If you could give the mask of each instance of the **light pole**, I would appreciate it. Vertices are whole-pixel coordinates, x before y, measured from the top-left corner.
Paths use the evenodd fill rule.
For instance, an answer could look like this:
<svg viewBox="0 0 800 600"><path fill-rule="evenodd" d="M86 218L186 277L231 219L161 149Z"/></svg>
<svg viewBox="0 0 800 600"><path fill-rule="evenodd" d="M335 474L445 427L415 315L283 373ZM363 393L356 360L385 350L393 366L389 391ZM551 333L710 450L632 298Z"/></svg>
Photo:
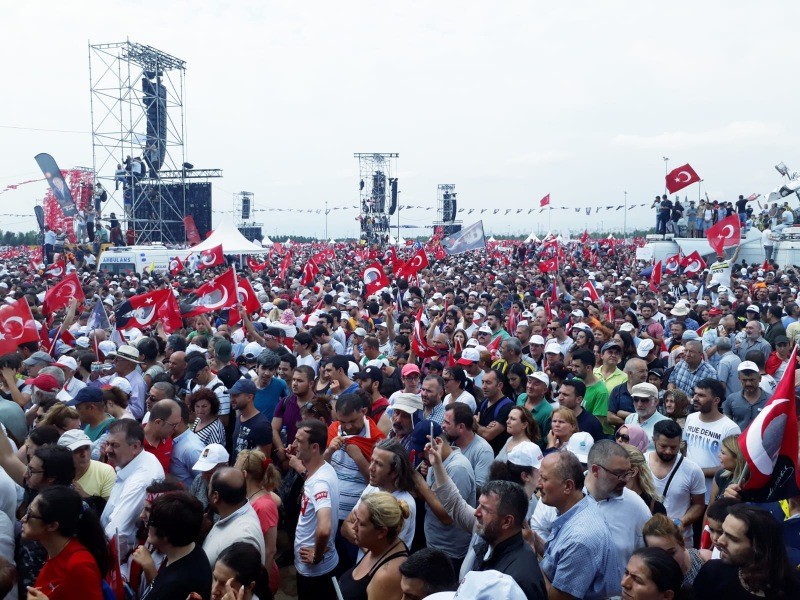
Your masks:
<svg viewBox="0 0 800 600"><path fill-rule="evenodd" d="M668 166L669 158L667 157L663 157L663 158L665 165L665 187L664 192L666 195L667 191L666 182L666 177L668 174Z"/></svg>
<svg viewBox="0 0 800 600"><path fill-rule="evenodd" d="M328 232L328 203L326 199L325 204L325 241L329 241Z"/></svg>

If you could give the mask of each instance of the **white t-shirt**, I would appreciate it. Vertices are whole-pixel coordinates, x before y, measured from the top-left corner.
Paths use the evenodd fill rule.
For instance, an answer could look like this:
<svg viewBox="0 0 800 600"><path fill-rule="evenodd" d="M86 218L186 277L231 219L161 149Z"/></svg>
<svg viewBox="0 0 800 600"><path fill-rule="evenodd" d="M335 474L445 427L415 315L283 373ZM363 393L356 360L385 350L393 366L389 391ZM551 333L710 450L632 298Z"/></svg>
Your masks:
<svg viewBox="0 0 800 600"><path fill-rule="evenodd" d="M350 513L360 498L368 482L359 469L357 464L344 447L334 452L331 456L330 464L334 469L339 481L338 488L339 504L338 509L342 519L346 518ZM367 437L369 425L367 423L358 435Z"/></svg>
<svg viewBox="0 0 800 600"><path fill-rule="evenodd" d="M455 401L464 403L469 406L473 413L477 413L477 404L474 396L465 390L464 389ZM443 404L447 407L452 401L452 394L447 394L444 399Z"/></svg>
<svg viewBox="0 0 800 600"><path fill-rule="evenodd" d="M308 356L304 357L297 356L297 365L299 366L303 365L311 367L314 370L315 376L318 372L318 364L316 359L314 358L313 354L309 354Z"/></svg>
<svg viewBox="0 0 800 600"><path fill-rule="evenodd" d="M687 445L687 453L686 457L701 468L717 467L721 465L719 457L722 441L726 437L741 433L740 428L733 420L723 415L720 419L713 422L706 422L700 421L700 412L688 414L683 432L683 439ZM706 488L705 500L708 505L713 477L705 478Z"/></svg>
<svg viewBox="0 0 800 600"><path fill-rule="evenodd" d="M721 286L730 288L731 282L732 265L727 259L722 261L716 261L709 266L709 270L712 276L711 279L712 282L719 282Z"/></svg>
<svg viewBox="0 0 800 600"><path fill-rule="evenodd" d="M305 481L301 503L301 509L295 535L294 551L295 557L295 565L297 572L305 576L319 576L331 572L338 564L338 555L335 549L335 531L339 521L339 482L334 468L329 463L325 463ZM317 524L317 511L328 507L331 511L332 532L325 551L323 560L317 565L309 564L302 562L300 556L300 548L307 547L314 547Z"/></svg>
<svg viewBox="0 0 800 600"><path fill-rule="evenodd" d="M414 497L408 492L399 490L395 490L392 495L399 500L405 501L409 508L410 512L409 517L404 522L398 537L410 548L415 534L416 508L416 503ZM360 498L353 509L355 511L359 506L362 500L371 494L382 490L378 487L368 484L364 490ZM362 549L359 549L357 560L360 560L364 554Z"/></svg>
<svg viewBox="0 0 800 600"><path fill-rule="evenodd" d="M700 467L687 458L683 458L680 465L671 482L666 496L663 501L668 516L672 519L681 519L689 508L691 504L691 494L705 494L706 489L704 476ZM657 490L662 496L667 482L678 463L678 458L669 473L661 480L653 472L653 479ZM684 531L684 537L687 547L693 547L693 527L686 527ZM653 452L648 452L646 457L649 467L651 464Z"/></svg>

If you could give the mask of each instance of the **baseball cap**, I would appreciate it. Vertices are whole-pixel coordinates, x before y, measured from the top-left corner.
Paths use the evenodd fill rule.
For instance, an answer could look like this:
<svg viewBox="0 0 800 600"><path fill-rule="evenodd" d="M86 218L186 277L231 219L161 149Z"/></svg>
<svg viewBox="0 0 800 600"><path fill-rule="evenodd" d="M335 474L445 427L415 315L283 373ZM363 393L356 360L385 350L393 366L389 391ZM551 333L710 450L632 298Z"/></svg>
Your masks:
<svg viewBox="0 0 800 600"><path fill-rule="evenodd" d="M461 600L495 600L499 598L506 600L524 600L526 597L522 589L512 577L495 570L470 571L464 578L457 591L438 592L426 597L426 600L451 600L457 598Z"/></svg>
<svg viewBox="0 0 800 600"><path fill-rule="evenodd" d="M776 346L787 343L791 342L790 341L788 337L784 335L779 335L775 337L774 342Z"/></svg>
<svg viewBox="0 0 800 600"><path fill-rule="evenodd" d="M209 366L207 361L202 356L196 356L189 360L186 367L186 376L188 380L193 380L201 370Z"/></svg>
<svg viewBox="0 0 800 600"><path fill-rule="evenodd" d="M61 356L58 360L54 365L55 366L68 368L74 371L76 371L78 367L77 362L73 357L67 356Z"/></svg>
<svg viewBox="0 0 800 600"><path fill-rule="evenodd" d="M23 364L28 367L37 365L38 364L47 364L49 365L55 362L53 358L46 352L42 351L35 352L28 358L23 361Z"/></svg>
<svg viewBox="0 0 800 600"><path fill-rule="evenodd" d="M420 370L418 366L414 364L410 363L403 366L401 373L401 377L406 377L411 374L420 374Z"/></svg>
<svg viewBox="0 0 800 600"><path fill-rule="evenodd" d="M642 382L633 386L631 393L631 397L643 397L658 398L658 389L652 384L646 382Z"/></svg>
<svg viewBox="0 0 800 600"><path fill-rule="evenodd" d="M549 376L545 372L541 371L538 371L528 374L528 379L532 378L536 379L540 381L549 387L550 383Z"/></svg>
<svg viewBox="0 0 800 600"><path fill-rule="evenodd" d="M546 344L544 351L546 354L550 353L555 354L562 354L562 350L560 345L556 342L552 341Z"/></svg>
<svg viewBox="0 0 800 600"><path fill-rule="evenodd" d="M353 332L353 334L361 337L365 337L367 336L367 332L364 328L358 327Z"/></svg>
<svg viewBox="0 0 800 600"><path fill-rule="evenodd" d="M99 352L106 356L110 356L116 349L116 345L113 341L109 340L105 340L98 343L98 348Z"/></svg>
<svg viewBox="0 0 800 600"><path fill-rule="evenodd" d="M456 362L460 365L469 365L480 360L480 355L479 351L475 348L469 347L470 348L465 348L460 357Z"/></svg>
<svg viewBox="0 0 800 600"><path fill-rule="evenodd" d="M709 311L709 316L717 316L723 314L723 312L721 309L714 307L716 308L711 308Z"/></svg>
<svg viewBox="0 0 800 600"><path fill-rule="evenodd" d="M361 371L355 374L354 377L356 379L364 380L368 379L374 382L378 382L379 385L382 385L383 381L383 376L380 368L376 366L367 366Z"/></svg>
<svg viewBox="0 0 800 600"><path fill-rule="evenodd" d="M62 434L59 438L57 443L59 446L66 447L70 450L73 451L83 447L92 447L92 441L84 431L80 429L71 429Z"/></svg>
<svg viewBox="0 0 800 600"><path fill-rule="evenodd" d="M477 333L480 334L486 334L490 335L493 333L490 327L486 326L482 326L478 328Z"/></svg>
<svg viewBox="0 0 800 600"><path fill-rule="evenodd" d="M79 390L73 399L67 402L67 406L76 406L85 403L96 403L100 404L103 403L103 394L101 389L93 387L84 387Z"/></svg>
<svg viewBox="0 0 800 600"><path fill-rule="evenodd" d="M644 358L651 352L654 347L654 342L650 339L643 339L637 347L637 354L640 358Z"/></svg>
<svg viewBox="0 0 800 600"><path fill-rule="evenodd" d="M41 390L47 392L52 392L58 390L60 386L57 380L52 375L46 374L40 374L34 378L25 379L25 385L32 385Z"/></svg>
<svg viewBox="0 0 800 600"><path fill-rule="evenodd" d="M203 450L199 458L192 468L192 470L205 472L210 470L219 464L227 464L230 458L229 453L222 444L213 443L206 446Z"/></svg>
<svg viewBox="0 0 800 600"><path fill-rule="evenodd" d="M524 467L528 467L539 468L543 457L542 451L539 446L529 441L523 441L514 447L507 455L507 461L516 465Z"/></svg>
<svg viewBox="0 0 800 600"><path fill-rule="evenodd" d="M748 305L745 312L750 311L758 313L762 312L761 311L761 310L758 306L754 305Z"/></svg>
<svg viewBox="0 0 800 600"><path fill-rule="evenodd" d="M423 420L416 424L410 436L410 449L416 451L417 454L424 452L425 446L429 442L428 437L433 429L434 438L440 436L442 431L440 424L430 420ZM397 406L395 402L395 409Z"/></svg>
<svg viewBox="0 0 800 600"><path fill-rule="evenodd" d="M250 394L254 395L258 392L254 382L250 379L244 378L239 378L229 390L229 395L244 394Z"/></svg>
<svg viewBox="0 0 800 600"><path fill-rule="evenodd" d="M613 340L610 340L603 345L601 349L601 354L605 352L610 349L615 348L620 350L622 349L621 345L617 342Z"/></svg>
<svg viewBox="0 0 800 600"><path fill-rule="evenodd" d="M685 330L682 336L682 340L683 342L691 340L696 340L700 339L696 331L692 330Z"/></svg>
<svg viewBox="0 0 800 600"><path fill-rule="evenodd" d="M249 342L244 348L242 352L242 356L247 360L254 360L263 352L264 348L257 342Z"/></svg>
<svg viewBox="0 0 800 600"><path fill-rule="evenodd" d="M739 364L737 368L737 372L750 371L759 372L759 368L754 362L750 361L744 361Z"/></svg>
<svg viewBox="0 0 800 600"><path fill-rule="evenodd" d="M392 407L393 410L399 410L411 414L423 409L423 404L421 398L417 395L406 393L401 393L396 397Z"/></svg>
<svg viewBox="0 0 800 600"><path fill-rule="evenodd" d="M594 440L588 432L577 432L571 436L567 444L566 449L577 457L581 463L587 463L589 453L594 444Z"/></svg>
<svg viewBox="0 0 800 600"><path fill-rule="evenodd" d="M530 344L533 345L543 345L546 343L545 342L544 338L540 335L532 335L530 339Z"/></svg>
<svg viewBox="0 0 800 600"><path fill-rule="evenodd" d="M626 322L621 324L619 330L623 332L633 332L635 328L633 324L629 322Z"/></svg>
<svg viewBox="0 0 800 600"><path fill-rule="evenodd" d="M129 395L132 393L132 387L130 382L124 377L116 376L109 381L108 387L116 387L124 392Z"/></svg>

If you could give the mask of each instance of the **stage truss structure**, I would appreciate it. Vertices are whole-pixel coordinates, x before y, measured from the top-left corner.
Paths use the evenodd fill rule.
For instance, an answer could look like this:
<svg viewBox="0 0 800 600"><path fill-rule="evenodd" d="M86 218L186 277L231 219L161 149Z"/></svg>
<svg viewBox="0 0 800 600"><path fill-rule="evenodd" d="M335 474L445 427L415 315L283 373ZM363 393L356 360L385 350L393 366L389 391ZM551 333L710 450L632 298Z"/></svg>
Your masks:
<svg viewBox="0 0 800 600"><path fill-rule="evenodd" d="M134 226L137 244L159 242L171 244L183 243L185 239L175 239L175 232L184 231L182 224L186 211L186 186L168 185L184 182L191 167L185 161L185 123L184 106L186 62L150 46L127 41L107 44L89 44L89 60L93 166L96 181L103 182L114 204L123 210L118 216ZM135 180L118 181L117 164L123 164L126 157L144 157L147 152L153 160L144 164L144 174ZM155 135L152 122L159 124Z"/></svg>
<svg viewBox="0 0 800 600"><path fill-rule="evenodd" d="M445 236L460 231L463 221L456 220L457 210L457 193L455 184L437 184L437 219L433 224L434 232L440 227Z"/></svg>
<svg viewBox="0 0 800 600"><path fill-rule="evenodd" d="M398 153L376 153L354 153L354 157L359 161L359 207L360 237L366 244L382 246L388 241L390 218L396 212L398 204L398 194L397 165Z"/></svg>

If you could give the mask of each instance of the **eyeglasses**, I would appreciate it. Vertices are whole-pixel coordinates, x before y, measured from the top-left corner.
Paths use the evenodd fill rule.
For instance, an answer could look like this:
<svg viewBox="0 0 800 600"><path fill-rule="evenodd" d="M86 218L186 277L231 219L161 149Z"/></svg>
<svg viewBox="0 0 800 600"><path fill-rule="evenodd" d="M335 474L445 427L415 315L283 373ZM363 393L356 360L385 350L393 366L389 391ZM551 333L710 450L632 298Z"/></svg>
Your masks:
<svg viewBox="0 0 800 600"><path fill-rule="evenodd" d="M651 398L649 397L633 397L632 400L634 404L639 403L645 404L650 402Z"/></svg>
<svg viewBox="0 0 800 600"><path fill-rule="evenodd" d="M321 416L314 403L312 402L308 402L303 405L302 410L306 412L309 412L317 416Z"/></svg>
<svg viewBox="0 0 800 600"><path fill-rule="evenodd" d="M616 434L615 439L622 442L627 443L631 440L628 434Z"/></svg>
<svg viewBox="0 0 800 600"><path fill-rule="evenodd" d="M28 465L26 469L27 473L32 474L42 474L46 471L42 470L38 470L32 469L30 465Z"/></svg>
<svg viewBox="0 0 800 600"><path fill-rule="evenodd" d="M26 512L25 511L24 516L25 520L36 519L44 521L45 520L42 516L34 514L31 512L31 508L28 508Z"/></svg>
<svg viewBox="0 0 800 600"><path fill-rule="evenodd" d="M599 467L622 482L631 479L635 475L635 471L632 469L621 474L615 472L610 470L601 464L597 464L598 468Z"/></svg>

